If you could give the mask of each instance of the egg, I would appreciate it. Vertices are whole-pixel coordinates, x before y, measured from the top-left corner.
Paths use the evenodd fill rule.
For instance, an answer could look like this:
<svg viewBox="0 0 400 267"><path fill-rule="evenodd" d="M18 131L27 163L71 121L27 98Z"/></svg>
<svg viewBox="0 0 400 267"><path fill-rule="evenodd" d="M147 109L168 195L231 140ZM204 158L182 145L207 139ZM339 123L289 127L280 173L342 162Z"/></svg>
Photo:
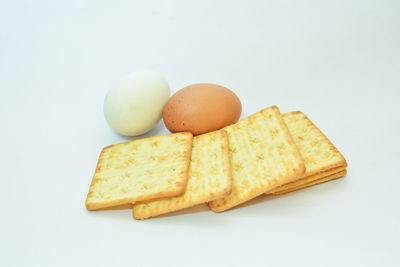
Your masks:
<svg viewBox="0 0 400 267"><path fill-rule="evenodd" d="M162 116L163 108L170 95L170 88L168 82L160 73L152 71L138 71L124 77L114 84L112 88L107 92L104 102L104 112L105 118L112 129L123 135L130 136L134 136L146 133L155 126Z"/></svg>
<svg viewBox="0 0 400 267"><path fill-rule="evenodd" d="M165 105L163 111L163 119L166 126L171 132L191 131L193 135L197 135L217 130L234 123L237 122L241 114L242 106L240 101L236 94L230 90L220 85L205 83L191 85L184 88L175 93L168 101Z"/></svg>

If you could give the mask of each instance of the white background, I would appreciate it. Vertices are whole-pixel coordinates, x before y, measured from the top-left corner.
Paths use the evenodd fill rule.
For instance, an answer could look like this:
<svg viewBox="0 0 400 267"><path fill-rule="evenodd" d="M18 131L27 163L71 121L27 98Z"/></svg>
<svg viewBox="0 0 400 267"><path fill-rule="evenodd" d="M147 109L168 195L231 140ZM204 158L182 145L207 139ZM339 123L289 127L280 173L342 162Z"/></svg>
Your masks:
<svg viewBox="0 0 400 267"><path fill-rule="evenodd" d="M400 153L399 135L400 67L400 1L122 1L4 1L0 2L0 178L0 198L2 205L0 216L0 266L248 266L400 266L400 179L399 175ZM282 112L300 110L306 113L327 135L345 156L349 164L347 177L276 198L262 197L243 207L220 214L213 213L203 206L170 216L135 222L129 210L90 212L85 210L84 203L100 150L107 145L133 139L115 134L107 125L103 116L102 106L105 94L116 80L127 73L141 69L155 69L164 74L174 92L191 83L209 82L223 85L235 91L242 101L244 117L270 105L278 105ZM146 137L168 133L161 121Z"/></svg>

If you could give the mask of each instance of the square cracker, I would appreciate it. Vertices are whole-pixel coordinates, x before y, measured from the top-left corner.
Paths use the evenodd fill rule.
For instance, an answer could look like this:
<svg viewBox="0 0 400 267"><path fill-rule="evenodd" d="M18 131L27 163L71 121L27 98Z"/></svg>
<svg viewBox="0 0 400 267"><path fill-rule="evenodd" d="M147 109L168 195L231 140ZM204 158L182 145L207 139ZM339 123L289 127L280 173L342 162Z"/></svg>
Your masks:
<svg viewBox="0 0 400 267"><path fill-rule="evenodd" d="M276 106L272 106L243 119L237 123L225 128L228 133L232 171L232 192L227 196L209 203L210 208L216 212L221 212L247 201L272 189L280 185L291 181L303 175L305 171L305 167L303 161L285 124L279 110Z"/></svg>
<svg viewBox="0 0 400 267"><path fill-rule="evenodd" d="M332 180L340 178L346 175L347 171L346 169L345 169L338 172L331 174L326 175L317 179L310 181L308 183L296 185L292 185L291 187L288 187L280 191L277 191L271 194L275 195L279 195L284 194L301 189L315 185L326 182Z"/></svg>
<svg viewBox="0 0 400 267"><path fill-rule="evenodd" d="M190 166L188 176L188 180L185 192L182 196L161 199L152 201L138 202L133 206L133 216L137 219L143 219L186 208L226 196L231 192L231 170L230 166L228 136L225 130L208 133L194 137L193 142Z"/></svg>
<svg viewBox="0 0 400 267"><path fill-rule="evenodd" d="M109 146L104 148L100 155L97 166L89 191L86 202L86 208L89 210L94 210L140 201L162 197L169 197L183 194L186 186L193 137L191 133L178 133L168 135L152 137Z"/></svg>
<svg viewBox="0 0 400 267"><path fill-rule="evenodd" d="M283 114L284 120L304 161L306 169L306 174L297 181L292 182L288 185L283 185L267 193L271 193L285 190L285 187L290 187L298 185L309 182L319 178L312 175L339 168L342 170L346 169L347 163L343 156L323 133L312 122L306 115L299 111ZM339 170L333 171L338 172Z"/></svg>

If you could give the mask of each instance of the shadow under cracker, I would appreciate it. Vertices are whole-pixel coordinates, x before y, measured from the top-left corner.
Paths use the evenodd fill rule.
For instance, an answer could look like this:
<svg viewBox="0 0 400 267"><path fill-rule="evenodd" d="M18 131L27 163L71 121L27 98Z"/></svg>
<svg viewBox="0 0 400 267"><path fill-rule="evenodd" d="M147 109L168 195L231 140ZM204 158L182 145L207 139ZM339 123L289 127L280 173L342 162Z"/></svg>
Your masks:
<svg viewBox="0 0 400 267"><path fill-rule="evenodd" d="M198 213L207 212L211 212L211 211L206 203L202 203L204 204L199 204L191 207L175 211L163 214L150 218L148 219L164 218L178 216L180 216L188 214Z"/></svg>
<svg viewBox="0 0 400 267"><path fill-rule="evenodd" d="M243 203L230 209L230 210L234 210L243 208L261 203L278 198L282 197L284 195L275 195L267 194L263 194L261 195ZM229 210L225 211L223 212L228 212Z"/></svg>

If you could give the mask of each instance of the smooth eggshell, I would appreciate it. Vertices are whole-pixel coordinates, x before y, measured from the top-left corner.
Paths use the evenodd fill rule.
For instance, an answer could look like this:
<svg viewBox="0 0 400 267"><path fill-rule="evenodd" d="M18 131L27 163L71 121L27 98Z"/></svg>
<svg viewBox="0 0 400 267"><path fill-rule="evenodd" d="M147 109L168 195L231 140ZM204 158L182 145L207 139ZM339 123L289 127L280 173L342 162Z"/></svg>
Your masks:
<svg viewBox="0 0 400 267"><path fill-rule="evenodd" d="M115 131L123 135L130 136L134 136L142 134L150 130L162 118L162 110L170 95L170 90L168 82L160 73L152 71L138 71L124 77L120 80L110 89L105 98L104 105L104 114L107 122Z"/></svg>
<svg viewBox="0 0 400 267"><path fill-rule="evenodd" d="M171 132L176 132L189 131L196 135L218 130L233 123L237 122L241 114L242 107L239 98L231 90L219 85L205 83L189 85L180 90L173 95L164 106L163 115L163 119L166 126Z"/></svg>

